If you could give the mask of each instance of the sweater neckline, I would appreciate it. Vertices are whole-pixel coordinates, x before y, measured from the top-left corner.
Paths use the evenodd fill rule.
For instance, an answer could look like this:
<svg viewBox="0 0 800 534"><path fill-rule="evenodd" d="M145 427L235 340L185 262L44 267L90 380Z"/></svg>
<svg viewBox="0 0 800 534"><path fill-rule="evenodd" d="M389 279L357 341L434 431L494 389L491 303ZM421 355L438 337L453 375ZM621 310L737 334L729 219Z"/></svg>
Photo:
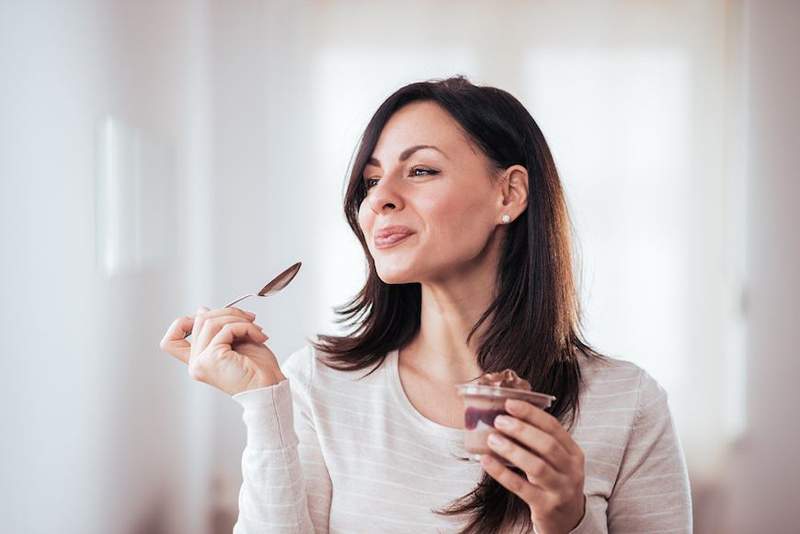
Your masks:
<svg viewBox="0 0 800 534"><path fill-rule="evenodd" d="M429 419L420 413L413 405L404 391L399 374L399 349L394 349L387 354L388 363L387 385L393 396L400 410L417 426L425 431L434 433L450 440L458 441L463 440L463 430L458 428L450 427L436 422Z"/></svg>

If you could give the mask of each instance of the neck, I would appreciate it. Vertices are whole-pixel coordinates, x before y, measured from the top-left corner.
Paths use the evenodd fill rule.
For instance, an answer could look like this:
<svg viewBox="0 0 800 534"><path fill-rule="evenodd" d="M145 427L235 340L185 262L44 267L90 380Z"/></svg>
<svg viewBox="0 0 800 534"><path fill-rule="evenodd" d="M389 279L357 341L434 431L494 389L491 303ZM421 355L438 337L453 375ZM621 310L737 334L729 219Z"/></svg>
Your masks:
<svg viewBox="0 0 800 534"><path fill-rule="evenodd" d="M442 280L421 282L421 308L420 329L416 337L405 347L401 349L403 364L422 374L432 381L447 384L461 383L473 380L483 373L476 359L481 337L488 327L492 316L486 319L467 344L466 339L471 329L496 296L496 272L499 256L498 247L490 245L480 264L466 267Z"/></svg>

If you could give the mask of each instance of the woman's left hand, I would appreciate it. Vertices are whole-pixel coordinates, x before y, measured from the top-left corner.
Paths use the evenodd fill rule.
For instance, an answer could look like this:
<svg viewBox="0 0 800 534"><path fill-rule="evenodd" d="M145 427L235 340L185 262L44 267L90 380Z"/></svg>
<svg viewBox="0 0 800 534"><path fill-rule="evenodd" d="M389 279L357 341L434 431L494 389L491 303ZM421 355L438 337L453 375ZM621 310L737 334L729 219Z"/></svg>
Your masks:
<svg viewBox="0 0 800 534"><path fill-rule="evenodd" d="M493 426L514 440L493 432L489 438L489 445L497 455L511 462L525 473L527 480L508 468L490 454L481 455L482 468L503 486L520 497L529 505L535 532L539 534L567 534L579 524L585 512L584 481L584 456L582 451L558 420L543 410L525 401L506 399L506 409L510 416L497 416Z"/></svg>

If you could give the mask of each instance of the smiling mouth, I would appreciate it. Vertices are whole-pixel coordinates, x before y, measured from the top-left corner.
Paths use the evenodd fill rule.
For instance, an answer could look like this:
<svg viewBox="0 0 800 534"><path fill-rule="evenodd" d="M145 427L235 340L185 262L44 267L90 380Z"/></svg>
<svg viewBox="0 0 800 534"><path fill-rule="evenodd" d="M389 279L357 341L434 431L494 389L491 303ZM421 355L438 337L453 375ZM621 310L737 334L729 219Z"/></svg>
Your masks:
<svg viewBox="0 0 800 534"><path fill-rule="evenodd" d="M379 249L389 248L402 242L406 239L415 234L411 233L396 233L383 237L375 238L374 242L376 247Z"/></svg>

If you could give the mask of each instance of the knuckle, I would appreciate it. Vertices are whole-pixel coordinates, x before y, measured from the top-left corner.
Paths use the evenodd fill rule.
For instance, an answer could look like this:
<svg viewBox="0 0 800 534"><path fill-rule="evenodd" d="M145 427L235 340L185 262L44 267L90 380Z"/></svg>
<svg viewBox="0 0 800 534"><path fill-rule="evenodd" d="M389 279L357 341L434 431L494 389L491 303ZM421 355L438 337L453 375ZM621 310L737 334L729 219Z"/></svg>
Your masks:
<svg viewBox="0 0 800 534"><path fill-rule="evenodd" d="M544 474L544 463L540 460L538 458L534 458L531 462L529 470L530 474L538 476Z"/></svg>
<svg viewBox="0 0 800 534"><path fill-rule="evenodd" d="M224 327L227 321L223 318L209 318L204 324L204 328L210 328L214 332L218 331Z"/></svg>
<svg viewBox="0 0 800 534"><path fill-rule="evenodd" d="M513 492L517 493L521 492L525 486L523 481L518 475L508 474L507 485Z"/></svg>
<svg viewBox="0 0 800 534"><path fill-rule="evenodd" d="M222 325L218 332L228 335L233 336L237 335L237 323L230 322Z"/></svg>
<svg viewBox="0 0 800 534"><path fill-rule="evenodd" d="M188 372L190 376L193 380L200 381L205 381L206 377L206 373L202 366L195 364L190 364L188 367Z"/></svg>

